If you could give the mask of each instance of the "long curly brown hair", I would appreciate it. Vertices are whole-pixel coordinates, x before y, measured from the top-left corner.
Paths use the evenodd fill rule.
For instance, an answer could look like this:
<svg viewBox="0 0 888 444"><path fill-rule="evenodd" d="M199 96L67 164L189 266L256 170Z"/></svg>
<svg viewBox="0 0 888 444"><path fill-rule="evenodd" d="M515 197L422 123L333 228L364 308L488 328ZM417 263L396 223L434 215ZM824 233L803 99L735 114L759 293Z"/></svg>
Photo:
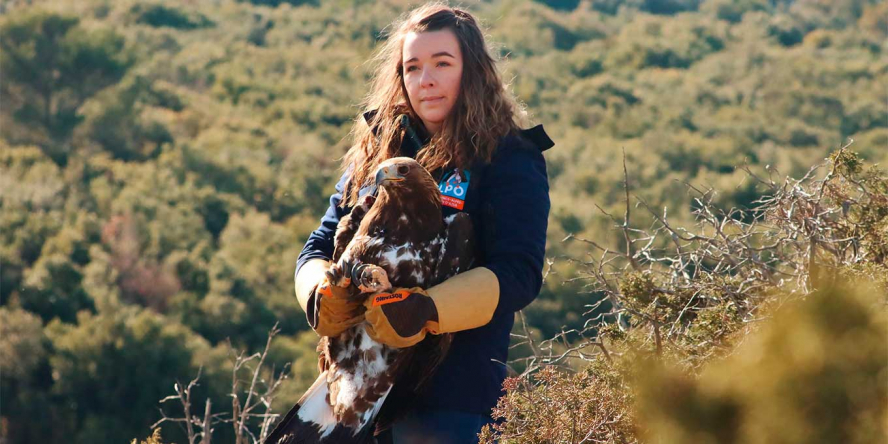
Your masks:
<svg viewBox="0 0 888 444"><path fill-rule="evenodd" d="M463 57L460 93L450 113L443 123L441 128L417 154L416 160L430 172L441 168L468 167L477 161L490 162L500 138L518 130L527 123L527 115L503 82L495 60L485 42L483 33L476 19L466 11L435 2L424 5L406 13L390 27L394 30L371 60L375 66L370 91L362 103L362 113L358 115L351 132L354 142L344 158L343 171L352 170L343 192L342 206L353 205L357 202L359 189L370 182L372 173L383 160L398 156L404 130L396 118L403 114L409 115L412 121L422 124L417 114L411 107L403 80L402 48L405 36L411 32L422 32L449 29L456 35ZM376 110L369 122L364 122L363 113Z"/></svg>

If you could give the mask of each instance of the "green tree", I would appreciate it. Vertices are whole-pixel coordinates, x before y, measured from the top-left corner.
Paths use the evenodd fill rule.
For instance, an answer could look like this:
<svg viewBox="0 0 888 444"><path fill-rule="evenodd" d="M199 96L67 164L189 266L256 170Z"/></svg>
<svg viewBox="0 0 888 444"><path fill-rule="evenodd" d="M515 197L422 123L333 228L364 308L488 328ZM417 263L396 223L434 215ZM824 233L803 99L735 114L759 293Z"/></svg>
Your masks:
<svg viewBox="0 0 888 444"><path fill-rule="evenodd" d="M63 226L62 215L64 204L65 182L61 176L62 170L35 146L13 148L0 141L0 187L3 191L0 195L0 277L0 303L5 305L14 295L17 300L24 272L40 258L45 242L56 234Z"/></svg>
<svg viewBox="0 0 888 444"><path fill-rule="evenodd" d="M117 311L95 315L81 312L76 326L53 321L45 330L55 352L49 357L54 379L52 394L55 400L55 412L63 419L50 428L38 426L39 417L33 417L30 427L48 429L47 433L57 433L70 443L124 442L145 430L158 419L156 403L170 392L177 380L194 374L209 351L207 342L180 324L169 322L160 315L138 307L120 307Z"/></svg>
<svg viewBox="0 0 888 444"><path fill-rule="evenodd" d="M152 103L165 104L174 109L181 106L176 96L164 96L153 89L151 80L138 76L126 77L121 82L106 89L97 94L80 108L80 114L83 118L83 122L75 133L75 137L82 137L89 140L75 140L75 143L95 143L118 159L126 161L141 160L156 157L161 153L163 144L173 144L173 137L164 124L147 116Z"/></svg>
<svg viewBox="0 0 888 444"><path fill-rule="evenodd" d="M189 14L189 13L180 9L170 7L160 4L136 4L131 8L130 13L133 17L136 23L142 23L154 27L167 27L187 30L211 26L214 24L204 16L196 13Z"/></svg>
<svg viewBox="0 0 888 444"><path fill-rule="evenodd" d="M255 349L264 344L268 330L278 321L284 333L291 334L307 329L307 323L292 293L292 274L299 251L298 245L289 241L291 235L283 226L274 223L263 213L250 212L244 215L234 215L221 236L219 248L209 264L210 288L208 293L196 303L200 310L188 317L194 322L193 328L215 343L230 338L233 343ZM216 319L225 319L226 323L218 323Z"/></svg>
<svg viewBox="0 0 888 444"><path fill-rule="evenodd" d="M36 418L52 422L59 418L53 415L52 398L49 392L52 382L51 370L48 360L51 345L43 330L43 325L40 318L24 310L0 307L0 369L4 377L0 380L0 394L3 400L3 411L0 417L5 430L0 431L11 442L52 442L50 428L34 426ZM63 439L64 434L57 434L56 439Z"/></svg>
<svg viewBox="0 0 888 444"><path fill-rule="evenodd" d="M58 164L65 165L68 153L65 142L80 119L77 114L78 107L91 95L121 78L131 63L122 36L109 29L89 30L79 26L79 18L35 9L8 16L0 26L0 46L3 50L0 59L0 73L4 78L2 94L13 121L31 129L20 136L22 140L39 143Z"/></svg>

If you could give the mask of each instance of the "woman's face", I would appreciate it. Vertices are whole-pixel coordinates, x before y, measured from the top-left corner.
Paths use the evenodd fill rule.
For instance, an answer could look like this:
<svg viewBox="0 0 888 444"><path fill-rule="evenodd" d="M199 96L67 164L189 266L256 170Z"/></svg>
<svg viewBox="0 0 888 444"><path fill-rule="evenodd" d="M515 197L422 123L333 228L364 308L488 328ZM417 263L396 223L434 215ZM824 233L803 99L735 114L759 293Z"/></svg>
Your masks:
<svg viewBox="0 0 888 444"><path fill-rule="evenodd" d="M450 29L418 33L412 32L406 35L403 46L402 56L404 85L412 108L418 114L427 130L436 133L452 109L459 95L463 64L462 56L457 38Z"/></svg>

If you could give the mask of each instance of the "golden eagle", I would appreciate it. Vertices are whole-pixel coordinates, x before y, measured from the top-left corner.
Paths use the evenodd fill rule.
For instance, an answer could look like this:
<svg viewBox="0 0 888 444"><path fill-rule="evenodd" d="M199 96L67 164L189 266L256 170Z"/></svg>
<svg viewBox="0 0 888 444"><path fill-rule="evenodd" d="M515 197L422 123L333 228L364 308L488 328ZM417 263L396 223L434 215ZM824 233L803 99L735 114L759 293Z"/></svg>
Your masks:
<svg viewBox="0 0 888 444"><path fill-rule="evenodd" d="M341 219L335 233L333 263L327 277L333 285L350 285L350 296L361 302L374 293L396 287L431 287L471 267L474 238L469 214L460 212L443 219L441 194L432 176L412 158L399 157L386 160L378 167L375 177L378 193L365 195L347 216ZM354 443L371 442L374 430L384 430L404 409L443 358L450 343L450 335L429 335L416 346L400 349L388 347L371 339L362 323L335 337L323 337L318 346L320 376L264 442L276 444L305 443Z"/></svg>

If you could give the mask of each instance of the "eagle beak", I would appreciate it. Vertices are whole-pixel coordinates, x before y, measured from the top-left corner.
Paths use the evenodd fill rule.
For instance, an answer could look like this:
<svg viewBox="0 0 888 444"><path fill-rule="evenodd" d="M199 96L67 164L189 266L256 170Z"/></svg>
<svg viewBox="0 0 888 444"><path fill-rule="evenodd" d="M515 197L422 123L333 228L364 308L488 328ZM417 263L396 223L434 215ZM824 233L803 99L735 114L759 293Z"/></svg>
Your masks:
<svg viewBox="0 0 888 444"><path fill-rule="evenodd" d="M396 166L388 166L379 168L375 176L375 182L377 186L381 186L387 183L394 182L399 182L404 180L404 177L398 174Z"/></svg>

